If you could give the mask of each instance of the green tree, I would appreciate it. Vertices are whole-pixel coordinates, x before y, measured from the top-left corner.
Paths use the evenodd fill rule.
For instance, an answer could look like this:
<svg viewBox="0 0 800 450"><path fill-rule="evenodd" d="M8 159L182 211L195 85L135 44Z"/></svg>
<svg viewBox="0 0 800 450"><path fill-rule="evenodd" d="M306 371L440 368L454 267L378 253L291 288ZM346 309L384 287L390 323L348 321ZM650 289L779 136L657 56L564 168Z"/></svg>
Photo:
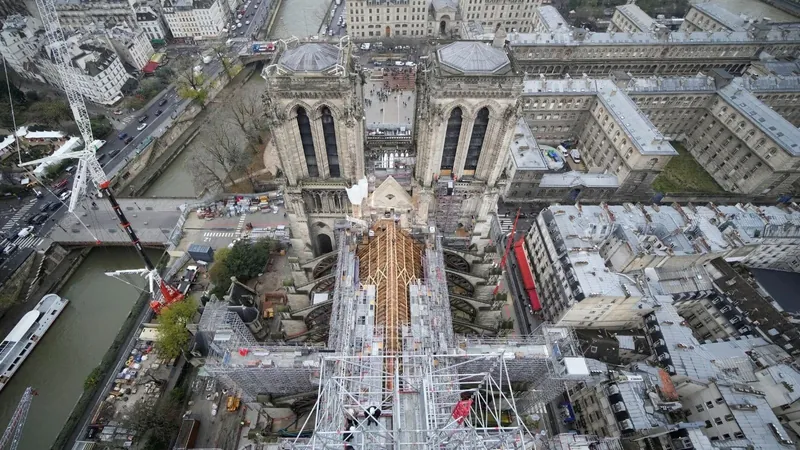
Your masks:
<svg viewBox="0 0 800 450"><path fill-rule="evenodd" d="M104 116L98 116L94 118L90 119L92 131L95 139L101 139L107 137L113 130L112 126L108 119Z"/></svg>
<svg viewBox="0 0 800 450"><path fill-rule="evenodd" d="M181 98L190 99L205 109L205 103L208 97L208 90L205 84L205 78L201 71L196 71L190 64L180 69L176 72L175 84L177 85L178 94Z"/></svg>
<svg viewBox="0 0 800 450"><path fill-rule="evenodd" d="M253 243L242 240L237 242L231 249L230 254L226 260L226 264L232 275L243 281L248 280L256 276L263 271L268 261L270 252L272 248L272 242L267 239L261 239Z"/></svg>
<svg viewBox="0 0 800 450"><path fill-rule="evenodd" d="M162 309L158 318L159 330L158 337L155 343L159 356L168 359L172 359L180 355L182 350L184 350L190 338L189 332L185 326L192 320L196 310L196 304L193 298L187 298Z"/></svg>
<svg viewBox="0 0 800 450"><path fill-rule="evenodd" d="M227 259L231 249L225 248L217 249L214 255L214 262L211 266L208 273L209 278L214 285L214 290L211 292L221 298L227 291L231 283L230 277L232 276L226 264Z"/></svg>
<svg viewBox="0 0 800 450"><path fill-rule="evenodd" d="M72 115L69 107L64 101L58 100L51 101L42 101L34 103L28 108L24 116L26 122L37 123L53 127L58 126L63 121L72 120Z"/></svg>

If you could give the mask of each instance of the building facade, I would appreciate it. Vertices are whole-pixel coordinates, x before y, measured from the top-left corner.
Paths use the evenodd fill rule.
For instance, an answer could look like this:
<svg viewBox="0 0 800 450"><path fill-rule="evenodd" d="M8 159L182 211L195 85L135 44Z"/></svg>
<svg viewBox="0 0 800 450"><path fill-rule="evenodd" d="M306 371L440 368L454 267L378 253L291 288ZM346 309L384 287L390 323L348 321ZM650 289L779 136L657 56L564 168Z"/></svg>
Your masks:
<svg viewBox="0 0 800 450"><path fill-rule="evenodd" d="M74 35L67 40L67 44L73 63L73 72L77 81L77 87L87 100L104 105L113 105L123 98L122 87L131 78L126 71L119 56L112 50L84 41L80 35ZM45 46L44 54L38 58L37 64L47 82L55 86L61 85L58 67L52 60Z"/></svg>
<svg viewBox="0 0 800 450"><path fill-rule="evenodd" d="M516 32L526 33L533 31L533 19L536 13L536 8L547 2L540 0L459 0L460 7L463 19L477 24L487 32L495 32L501 29L507 33Z"/></svg>
<svg viewBox="0 0 800 450"><path fill-rule="evenodd" d="M419 38L431 35L432 31L429 27L429 9L427 0L374 1L370 0L353 0L347 4L347 26L349 35L358 40L374 40L393 37ZM448 15L441 18L446 24L456 19ZM440 10L444 7L440 3Z"/></svg>
<svg viewBox="0 0 800 450"><path fill-rule="evenodd" d="M55 5L59 18L60 25L67 30L78 31L86 27L102 28L123 25L131 29L136 27L136 17L129 0L84 0L80 1L68 0L56 0Z"/></svg>
<svg viewBox="0 0 800 450"><path fill-rule="evenodd" d="M745 31L749 21L731 12L719 4L707 2L694 4L685 16L684 21L681 25L680 31L690 32L703 31L710 31L714 32L719 31Z"/></svg>
<svg viewBox="0 0 800 450"><path fill-rule="evenodd" d="M140 28L144 31L148 38L152 41L163 41L167 39L168 35L168 31L162 20L161 15L153 6L145 5L137 5L135 8L135 14L136 22Z"/></svg>
<svg viewBox="0 0 800 450"><path fill-rule="evenodd" d="M154 53L154 50L149 38L143 29L136 29L136 31L130 31L122 27L114 27L106 32L108 42L117 52L122 58L126 62L139 71L149 62L150 58Z"/></svg>
<svg viewBox="0 0 800 450"><path fill-rule="evenodd" d="M41 22L32 17L14 15L6 19L0 32L0 52L7 63L19 76L36 81L45 81L35 68L34 60L45 40L44 32Z"/></svg>
<svg viewBox="0 0 800 450"><path fill-rule="evenodd" d="M612 32L626 32L630 33L643 32L651 32L657 24L653 19L638 6L631 3L632 4L621 5L617 6L611 19L611 23L607 31Z"/></svg>
<svg viewBox="0 0 800 450"><path fill-rule="evenodd" d="M188 38L199 39L218 37L225 26L229 13L228 1L223 0L162 0L162 8L163 16L172 36L176 38Z"/></svg>
<svg viewBox="0 0 800 450"><path fill-rule="evenodd" d="M267 82L265 97L267 115L273 128L275 146L280 159L286 183L284 194L288 216L297 248L303 248L303 258L330 252L336 247L335 234L336 221L348 216L361 217L360 207L367 192L358 190L358 183L364 179L364 149L363 100L351 60L348 45L337 46L323 43L312 43L291 46L282 50L276 58L277 63L266 67L262 73ZM356 185L351 197L346 190Z"/></svg>

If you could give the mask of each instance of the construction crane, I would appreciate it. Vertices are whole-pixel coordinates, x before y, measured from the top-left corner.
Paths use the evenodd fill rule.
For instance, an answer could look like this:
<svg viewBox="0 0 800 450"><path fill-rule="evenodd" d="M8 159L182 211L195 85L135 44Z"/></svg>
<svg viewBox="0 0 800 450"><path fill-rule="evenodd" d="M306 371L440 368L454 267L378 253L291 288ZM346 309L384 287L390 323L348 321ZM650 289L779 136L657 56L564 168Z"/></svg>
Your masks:
<svg viewBox="0 0 800 450"><path fill-rule="evenodd" d="M500 266L501 271L505 271L505 267L508 255L513 243L515 238L517 225L519 217L520 217L521 209L519 207L509 235L506 245L505 251L501 259ZM502 277L498 277L498 282L493 292L493 295L497 295L499 291L502 280Z"/></svg>
<svg viewBox="0 0 800 450"><path fill-rule="evenodd" d="M17 449L29 410L32 398L38 394L29 386L24 392L22 397L10 420L8 425L0 439L0 449L5 450L13 450Z"/></svg>
<svg viewBox="0 0 800 450"><path fill-rule="evenodd" d="M59 73L60 78L76 123L80 131L84 146L82 150L51 156L19 164L23 166L45 163L58 162L65 159L78 159L69 207L69 212L74 212L82 193L86 190L88 178L97 186L100 196L107 198L134 247L145 265L145 269L138 271L148 277L152 299L149 306L157 313L165 306L180 300L184 297L178 290L164 281L145 252L138 238L110 189L110 183L96 157L96 151L100 142L95 140L92 133L90 119L83 96L79 90L71 59L55 7L54 0L36 0L48 40L50 52Z"/></svg>

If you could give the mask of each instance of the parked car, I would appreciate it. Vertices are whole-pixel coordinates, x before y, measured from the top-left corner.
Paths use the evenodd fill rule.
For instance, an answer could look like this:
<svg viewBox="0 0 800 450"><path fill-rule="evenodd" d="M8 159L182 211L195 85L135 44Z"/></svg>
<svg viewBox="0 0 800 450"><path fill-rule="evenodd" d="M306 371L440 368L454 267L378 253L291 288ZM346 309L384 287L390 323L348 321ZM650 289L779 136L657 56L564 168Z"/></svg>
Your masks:
<svg viewBox="0 0 800 450"><path fill-rule="evenodd" d="M18 249L18 245L13 243L6 246L3 251L3 254L7 255L11 255L12 253Z"/></svg>
<svg viewBox="0 0 800 450"><path fill-rule="evenodd" d="M51 208L54 203L59 203L57 202L52 201L46 203L40 207L40 211L42 212L46 212L47 211Z"/></svg>
<svg viewBox="0 0 800 450"><path fill-rule="evenodd" d="M161 115L164 112L160 109L155 113L155 117L156 115L157 117Z"/></svg>
<svg viewBox="0 0 800 450"><path fill-rule="evenodd" d="M147 123L143 122L138 126L137 125L137 130L140 131L144 130L147 126Z"/></svg>
<svg viewBox="0 0 800 450"><path fill-rule="evenodd" d="M68 179L64 179L60 181L52 185L54 186L51 186L55 189L59 189L64 187L68 184L69 180Z"/></svg>
<svg viewBox="0 0 800 450"><path fill-rule="evenodd" d="M72 173L75 170L75 166L69 166L64 170L68 173Z"/></svg>
<svg viewBox="0 0 800 450"><path fill-rule="evenodd" d="M54 201L56 202L52 202L51 206L49 207L49 211L55 211L59 209L62 205L62 203L58 201Z"/></svg>
<svg viewBox="0 0 800 450"><path fill-rule="evenodd" d="M59 197L61 201L65 201L69 199L71 195L71 190L66 190L68 191L63 192Z"/></svg>
<svg viewBox="0 0 800 450"><path fill-rule="evenodd" d="M128 135L127 133L123 132L119 134L118 137L120 140L124 140Z"/></svg>
<svg viewBox="0 0 800 450"><path fill-rule="evenodd" d="M123 113L124 112L120 110L117 110L113 111L113 114L116 115L122 115Z"/></svg>
<svg viewBox="0 0 800 450"><path fill-rule="evenodd" d="M120 151L120 149L116 149L109 151L108 154L107 154L109 158L112 158L117 155Z"/></svg>
<svg viewBox="0 0 800 450"><path fill-rule="evenodd" d="M158 106L164 106L169 101L165 98L164 98L159 101Z"/></svg>
<svg viewBox="0 0 800 450"><path fill-rule="evenodd" d="M107 158L107 154L101 154L97 156L97 161L100 162L101 162Z"/></svg>
<svg viewBox="0 0 800 450"><path fill-rule="evenodd" d="M143 123L147 120L148 116L147 115L143 115L139 117L138 120L139 123Z"/></svg>
<svg viewBox="0 0 800 450"><path fill-rule="evenodd" d="M129 144L133 141L133 137L128 137L125 141L124 140L125 144ZM118 150L117 151L118 153Z"/></svg>

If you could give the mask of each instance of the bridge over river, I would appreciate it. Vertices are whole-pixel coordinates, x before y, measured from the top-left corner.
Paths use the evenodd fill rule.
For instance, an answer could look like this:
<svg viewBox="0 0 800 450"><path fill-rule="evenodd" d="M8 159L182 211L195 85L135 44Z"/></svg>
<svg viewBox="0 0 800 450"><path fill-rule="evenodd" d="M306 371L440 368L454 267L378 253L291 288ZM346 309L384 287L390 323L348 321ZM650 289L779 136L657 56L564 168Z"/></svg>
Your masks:
<svg viewBox="0 0 800 450"><path fill-rule="evenodd" d="M95 206L90 206L89 202L84 203L85 209L78 208L74 214L66 214L59 221L48 238L64 246L74 246L97 245L98 241L102 245L112 246L119 245L130 245L129 237L122 228L116 215L108 202L104 199L95 199ZM183 211L187 204L195 203L198 199L188 198L158 199L152 198L125 198L117 200L143 246L164 246L173 230L182 221Z"/></svg>

